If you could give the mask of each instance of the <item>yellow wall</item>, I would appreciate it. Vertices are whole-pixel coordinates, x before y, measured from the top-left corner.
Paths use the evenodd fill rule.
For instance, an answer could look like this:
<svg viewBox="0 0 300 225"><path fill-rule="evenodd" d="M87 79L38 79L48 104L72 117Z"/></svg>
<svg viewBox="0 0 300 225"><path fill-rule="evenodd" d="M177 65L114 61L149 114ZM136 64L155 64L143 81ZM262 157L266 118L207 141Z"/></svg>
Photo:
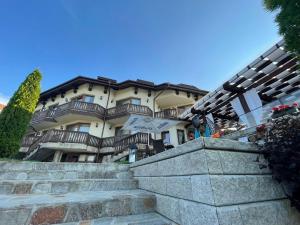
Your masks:
<svg viewBox="0 0 300 225"><path fill-rule="evenodd" d="M106 107L108 96L108 91L105 95L103 86L95 86L94 84L92 91L88 91L88 84L84 84L79 86L75 94L72 89L66 92L64 98L59 95L56 96L54 102L49 98L45 105L46 109L50 106L58 103L60 105L69 102L74 97L82 95L90 95L95 96L94 103L98 104L104 107ZM138 92L136 95L134 92L135 88L132 87L121 90L111 90L110 99L108 103L108 108L115 107L117 101L129 98L137 98L141 99L141 105L147 106L153 111L153 101L155 97L161 91L157 92L151 91L151 95L152 96L148 97L148 90L138 88ZM61 123L52 127L47 128L50 129L61 129L61 125L65 130L67 125L75 123L90 123L90 134L100 137L102 132L103 122L102 120L83 120L81 116L76 116L73 122L67 123ZM174 90L165 90L157 99L161 98L160 97L168 99L172 98L172 101L175 102L173 98L178 98L178 102L180 103L183 98L187 99L186 98L186 92L179 92L179 95L176 95ZM169 130L171 143L175 146L178 144L177 129L181 129L185 130L185 135L187 135L186 129L184 128L184 124L180 124L175 127L173 127ZM113 125L108 122L106 124L103 137L107 137L114 136L115 132L115 127L122 125L123 124ZM159 107L156 103L155 105L155 112L160 111L163 106ZM195 102L191 94L191 97L184 102ZM42 104L37 105L37 110L40 110L42 108ZM160 133L155 137L160 138ZM177 106L182 106L180 104L177 104Z"/></svg>

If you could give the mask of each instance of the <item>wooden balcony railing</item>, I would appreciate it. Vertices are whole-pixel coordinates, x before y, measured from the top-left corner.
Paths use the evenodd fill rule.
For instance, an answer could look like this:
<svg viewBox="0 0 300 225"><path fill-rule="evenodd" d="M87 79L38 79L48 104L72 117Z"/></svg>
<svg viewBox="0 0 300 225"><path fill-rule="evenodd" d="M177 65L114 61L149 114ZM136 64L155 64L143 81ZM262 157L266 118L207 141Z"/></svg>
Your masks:
<svg viewBox="0 0 300 225"><path fill-rule="evenodd" d="M31 124L36 124L41 122L42 121L46 121L55 122L55 121L52 115L51 116L52 112L51 110L47 110L43 111L39 111L34 113L32 117Z"/></svg>
<svg viewBox="0 0 300 225"><path fill-rule="evenodd" d="M53 109L49 109L47 110L34 113L31 123L33 124L38 123L44 120L45 121L55 121L56 118L70 113L75 113L84 115L93 116L100 118L103 118L105 111L104 107L101 106L97 104L90 103L79 101L72 101L67 103L60 105Z"/></svg>
<svg viewBox="0 0 300 225"><path fill-rule="evenodd" d="M63 130L48 130L44 135L36 137L30 136L26 136L23 138L21 146L29 148L26 154L29 154L41 144L44 143L73 143L84 144L88 146L91 146L99 148L108 147L114 147L116 152L120 152L128 148L130 145L135 143L140 144L148 144L148 142L152 145L152 139L148 140L148 134L142 133L137 133L132 135L108 137L106 138L100 138L89 134L85 132L69 131Z"/></svg>
<svg viewBox="0 0 300 225"><path fill-rule="evenodd" d="M40 138L41 137L35 136L27 136L23 138L21 144L22 147L27 147L31 146L34 142Z"/></svg>
<svg viewBox="0 0 300 225"><path fill-rule="evenodd" d="M60 105L55 109L54 110L53 117L57 117L62 116L69 113L75 113L84 115L93 116L100 118L103 118L105 112L105 108L97 104L84 102L82 101L71 101L71 102Z"/></svg>
<svg viewBox="0 0 300 225"><path fill-rule="evenodd" d="M119 136L114 136L110 137L102 138L101 148L104 147L114 147L116 142L122 140L122 139L127 137L130 135L117 135Z"/></svg>
<svg viewBox="0 0 300 225"><path fill-rule="evenodd" d="M150 134L144 133L138 133L131 135L118 141L116 141L114 145L115 149L115 153L117 153L121 152L126 149L130 147L130 145L135 144L148 144L152 145L152 139Z"/></svg>
<svg viewBox="0 0 300 225"><path fill-rule="evenodd" d="M180 109L176 108L178 109L166 109L159 112L155 112L155 116L156 118L171 119L179 119L179 116L186 110L184 109Z"/></svg>
<svg viewBox="0 0 300 225"><path fill-rule="evenodd" d="M122 105L107 109L107 119L113 119L122 116L130 114L136 114L148 116L152 116L153 113L151 109L147 106L131 104L126 104Z"/></svg>
<svg viewBox="0 0 300 225"><path fill-rule="evenodd" d="M25 136L22 141L21 146L24 147L29 147L29 149L27 153L29 153L36 148L39 144L52 142L50 143L73 143L84 144L88 146L99 147L101 142L101 138L88 134L90 133L73 131L59 130L48 130L44 135L39 137Z"/></svg>
<svg viewBox="0 0 300 225"><path fill-rule="evenodd" d="M85 144L89 146L98 147L101 139L88 133L84 132L73 131L59 130L50 130L46 132L41 141L41 143L52 142L57 143L55 142L68 143L72 143Z"/></svg>
<svg viewBox="0 0 300 225"><path fill-rule="evenodd" d="M105 110L105 108L97 104L84 102L80 101L73 101L60 105L54 109L49 110L41 111L34 113L33 117L30 124L35 124L39 123L43 121L50 121L55 122L58 117L71 113L73 113L90 116L94 116L102 119L106 113L108 120L123 116L130 114L136 114L152 116L152 110L147 106L138 105L130 104L126 104L111 108Z"/></svg>

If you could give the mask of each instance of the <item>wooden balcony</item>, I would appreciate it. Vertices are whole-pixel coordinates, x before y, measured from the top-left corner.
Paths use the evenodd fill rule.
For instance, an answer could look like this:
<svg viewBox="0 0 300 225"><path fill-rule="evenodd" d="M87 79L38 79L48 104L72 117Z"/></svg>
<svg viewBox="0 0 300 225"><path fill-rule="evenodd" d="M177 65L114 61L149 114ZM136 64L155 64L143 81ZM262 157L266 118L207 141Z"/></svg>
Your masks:
<svg viewBox="0 0 300 225"><path fill-rule="evenodd" d="M122 105L107 109L107 113L106 115L108 120L109 120L132 114L143 115L148 116L152 116L153 114L152 110L147 106L131 104L125 104L123 105Z"/></svg>
<svg viewBox="0 0 300 225"><path fill-rule="evenodd" d="M29 156L33 152L38 149L42 148L47 149L51 149L50 145L55 149L59 149L64 150L71 147L62 144L81 144L83 145L78 147L79 151L87 151L87 147L94 147L93 151L96 152L101 142L101 138L91 135L85 132L70 131L62 130L58 130L52 129L54 130L49 130L43 135L38 137L26 136L22 139L21 147L28 147L27 155ZM77 148L73 146L71 148L73 151ZM38 158L41 159L42 155Z"/></svg>
<svg viewBox="0 0 300 225"><path fill-rule="evenodd" d="M34 113L32 117L32 119L30 123L32 125L38 124L42 122L55 122L55 118L54 120L53 115L54 112L50 110L46 110L44 111L39 111Z"/></svg>
<svg viewBox="0 0 300 225"><path fill-rule="evenodd" d="M60 117L64 115L72 113L73 114L78 114L87 116L91 116L95 117L100 118L102 119L105 113L105 108L97 104L84 102L80 101L71 101L71 102L61 105L58 106L54 111L53 117Z"/></svg>
<svg viewBox="0 0 300 225"><path fill-rule="evenodd" d="M156 118L169 119L173 119L178 120L180 115L186 110L183 109L167 109L163 110L159 112L155 112L155 116Z"/></svg>
<svg viewBox="0 0 300 225"><path fill-rule="evenodd" d="M38 128L41 128L41 126L47 127L49 123L50 122L54 123L61 118L67 115L73 114L97 118L102 119L104 116L105 112L105 108L97 104L90 103L79 101L72 101L58 106L54 109L36 112L34 113L30 124Z"/></svg>
<svg viewBox="0 0 300 225"><path fill-rule="evenodd" d="M107 137L102 139L85 132L70 131L62 130L54 130L49 130L41 136L25 136L22 141L21 147L28 148L26 153L29 157L35 151L39 149L47 149L47 153L49 155L51 146L55 149L68 150L69 146L63 144L83 144L82 151L83 152L87 151L87 147L92 147L95 154L99 150L97 149L108 147L113 147L117 153L129 148L131 144L152 144L151 136L145 133L138 133L131 135ZM73 145L70 150L71 152L76 148L80 148ZM41 160L42 154L39 155L39 160ZM30 157L27 159L35 159ZM148 137L150 139L148 142Z"/></svg>
<svg viewBox="0 0 300 225"><path fill-rule="evenodd" d="M95 118L99 119L103 119L106 113L107 120L111 120L116 119L133 114L143 115L148 116L152 116L152 110L146 106L130 104L126 104L111 108L105 110L105 108L97 104L92 103L88 103L80 101L71 101L71 102L60 105L54 109L36 112L34 113L31 121L31 125L39 129L46 128L50 125L59 121L66 122L65 120L74 120L74 118L70 117L69 114L83 116Z"/></svg>

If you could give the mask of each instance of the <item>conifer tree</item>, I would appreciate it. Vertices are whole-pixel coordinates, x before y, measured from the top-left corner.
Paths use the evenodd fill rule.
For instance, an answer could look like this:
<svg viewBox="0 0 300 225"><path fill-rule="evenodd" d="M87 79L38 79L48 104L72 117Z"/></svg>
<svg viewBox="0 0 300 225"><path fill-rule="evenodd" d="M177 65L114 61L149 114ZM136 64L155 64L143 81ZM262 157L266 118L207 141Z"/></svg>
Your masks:
<svg viewBox="0 0 300 225"><path fill-rule="evenodd" d="M24 82L20 85L18 89L11 98L6 106L0 115L0 157L14 157L18 153L20 146L21 141L26 132L33 113L36 107L37 103L39 99L40 91L40 82L42 78L41 74L37 69L27 76Z"/></svg>

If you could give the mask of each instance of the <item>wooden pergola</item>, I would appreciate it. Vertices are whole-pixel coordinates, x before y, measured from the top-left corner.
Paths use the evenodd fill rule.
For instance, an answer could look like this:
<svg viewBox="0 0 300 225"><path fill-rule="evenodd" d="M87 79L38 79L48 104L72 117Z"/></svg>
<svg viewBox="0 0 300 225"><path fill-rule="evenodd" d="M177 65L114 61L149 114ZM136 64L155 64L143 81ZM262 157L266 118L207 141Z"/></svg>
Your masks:
<svg viewBox="0 0 300 225"><path fill-rule="evenodd" d="M193 107L198 110L206 114L212 113L216 124L221 127L228 127L230 121L238 121L237 115L231 105L230 101L251 89L255 89L262 101L263 105L274 101L291 94L300 89L299 62L294 54L285 50L284 41L280 41L243 69L238 73L232 77L221 86L215 90L209 93L199 100ZM179 116L183 119L191 119L193 115L190 108Z"/></svg>

